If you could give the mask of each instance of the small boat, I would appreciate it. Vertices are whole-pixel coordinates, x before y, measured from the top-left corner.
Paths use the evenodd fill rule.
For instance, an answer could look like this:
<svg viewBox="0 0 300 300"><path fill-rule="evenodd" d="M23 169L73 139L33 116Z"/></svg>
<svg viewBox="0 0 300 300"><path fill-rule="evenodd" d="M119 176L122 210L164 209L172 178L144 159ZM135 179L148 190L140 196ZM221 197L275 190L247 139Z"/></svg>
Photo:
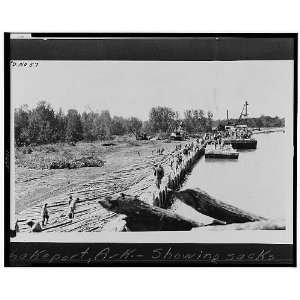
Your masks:
<svg viewBox="0 0 300 300"><path fill-rule="evenodd" d="M207 145L205 149L205 158L209 158L228 159L238 159L240 153L233 149L232 145L220 145L210 144L212 145Z"/></svg>

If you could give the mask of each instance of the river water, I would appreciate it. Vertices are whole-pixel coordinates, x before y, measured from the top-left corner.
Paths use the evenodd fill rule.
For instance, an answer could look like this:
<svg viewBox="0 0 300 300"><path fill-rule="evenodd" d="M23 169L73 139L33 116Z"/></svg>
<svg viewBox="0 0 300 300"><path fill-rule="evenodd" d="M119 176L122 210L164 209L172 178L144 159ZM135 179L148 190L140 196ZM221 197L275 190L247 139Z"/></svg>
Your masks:
<svg viewBox="0 0 300 300"><path fill-rule="evenodd" d="M274 133L252 135L258 142L256 150L241 150L238 160L205 159L203 156L194 167L192 172L188 177L182 188L183 189L198 187L217 199L236 206L247 211L269 218L285 218L289 207L286 203L291 203L292 199L292 161L291 136L288 136L287 132L278 132Z"/></svg>

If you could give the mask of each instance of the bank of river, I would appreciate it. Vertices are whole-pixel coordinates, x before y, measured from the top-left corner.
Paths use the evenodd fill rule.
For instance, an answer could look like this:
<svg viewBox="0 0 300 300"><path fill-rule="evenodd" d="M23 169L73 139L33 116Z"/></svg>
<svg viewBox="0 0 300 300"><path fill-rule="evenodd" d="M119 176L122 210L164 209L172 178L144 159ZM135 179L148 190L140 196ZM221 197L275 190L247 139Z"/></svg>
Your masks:
<svg viewBox="0 0 300 300"><path fill-rule="evenodd" d="M291 203L292 195L292 152L291 137L288 132L273 132L275 133L255 135L258 142L257 150L248 150L241 151L238 160L231 160L209 159L201 158L193 170L182 187L183 189L199 187L218 199L243 209L268 218L285 218L288 207L287 202Z"/></svg>
<svg viewBox="0 0 300 300"><path fill-rule="evenodd" d="M29 227L25 223L27 219L40 220L40 213L43 203L47 203L50 219L44 230L49 231L115 231L110 224L115 220L116 227L118 227L118 216L108 211L101 206L97 201L123 193L140 197L143 201L151 203L153 199L153 195L157 190L153 173L153 165L161 163L165 171L165 175L162 181L162 187L166 186L171 169L170 164L170 154L180 144L184 145L187 141L182 142L176 141L169 142L163 141L134 141L116 143L108 149L99 143L78 143L72 150L79 153L82 147L89 151L97 151L105 163L102 167L72 169L38 170L16 167L15 197L17 217L21 231L28 231ZM67 215L69 194L79 199L74 219L70 220ZM158 149L164 149L163 154L158 153Z"/></svg>

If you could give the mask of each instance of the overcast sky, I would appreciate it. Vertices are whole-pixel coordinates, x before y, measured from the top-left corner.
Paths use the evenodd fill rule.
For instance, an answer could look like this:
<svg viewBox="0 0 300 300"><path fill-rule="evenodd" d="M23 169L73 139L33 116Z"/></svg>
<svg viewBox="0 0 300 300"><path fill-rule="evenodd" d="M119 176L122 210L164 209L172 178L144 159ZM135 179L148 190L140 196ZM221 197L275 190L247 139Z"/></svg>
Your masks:
<svg viewBox="0 0 300 300"><path fill-rule="evenodd" d="M206 111L211 110L216 118L226 118L226 109L229 109L229 117L239 117L245 99L250 103L248 108L250 115L254 117L262 114L274 116L286 117L291 115L293 102L293 61L246 61L224 62L197 62L127 61L40 61L37 68L20 68L13 67L11 72L12 102L13 107L19 107L23 104L28 104L32 109L38 101L44 100L52 104L55 110L62 108L65 112L72 107L81 112L90 108L95 111L110 110L111 114L127 117L136 116L144 120L148 118L150 108L158 105L167 106L179 111L181 115L185 109L194 108L200 108Z"/></svg>

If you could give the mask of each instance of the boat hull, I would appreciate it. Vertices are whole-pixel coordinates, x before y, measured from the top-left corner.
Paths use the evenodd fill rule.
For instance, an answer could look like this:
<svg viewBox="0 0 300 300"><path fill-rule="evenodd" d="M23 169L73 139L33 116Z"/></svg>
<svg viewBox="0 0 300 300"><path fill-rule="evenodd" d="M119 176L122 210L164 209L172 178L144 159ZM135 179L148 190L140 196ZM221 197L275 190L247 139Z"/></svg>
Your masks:
<svg viewBox="0 0 300 300"><path fill-rule="evenodd" d="M221 154L223 153L206 153L205 156L205 158L223 159L238 159L239 153Z"/></svg>
<svg viewBox="0 0 300 300"><path fill-rule="evenodd" d="M257 147L257 140L255 139L227 139L229 140L224 140L224 144L231 144L234 149L256 149Z"/></svg>
<svg viewBox="0 0 300 300"><path fill-rule="evenodd" d="M183 141L186 139L182 136L175 136L177 137L171 136L171 140L176 141Z"/></svg>

